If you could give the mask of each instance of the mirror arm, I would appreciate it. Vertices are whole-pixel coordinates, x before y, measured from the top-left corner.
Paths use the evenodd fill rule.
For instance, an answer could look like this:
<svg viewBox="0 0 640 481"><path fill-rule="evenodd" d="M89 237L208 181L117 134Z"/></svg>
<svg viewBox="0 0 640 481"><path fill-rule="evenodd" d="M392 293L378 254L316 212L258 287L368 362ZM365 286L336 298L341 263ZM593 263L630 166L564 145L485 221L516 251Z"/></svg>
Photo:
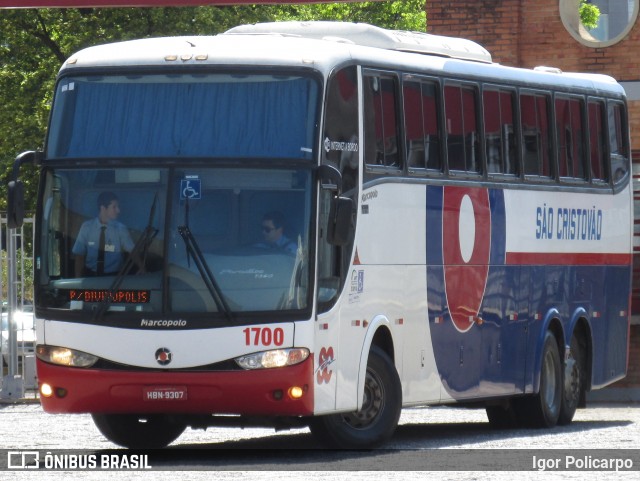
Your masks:
<svg viewBox="0 0 640 481"><path fill-rule="evenodd" d="M336 192L336 196L339 196L342 188L342 175L338 169L334 166L329 164L321 164L318 168L318 176L320 183L322 189L327 190L331 190Z"/></svg>
<svg viewBox="0 0 640 481"><path fill-rule="evenodd" d="M18 155L14 161L13 166L12 176L12 180L14 181L18 180L19 171L21 166L27 163L31 163L34 165L41 165L43 156L43 153L39 151L26 151Z"/></svg>

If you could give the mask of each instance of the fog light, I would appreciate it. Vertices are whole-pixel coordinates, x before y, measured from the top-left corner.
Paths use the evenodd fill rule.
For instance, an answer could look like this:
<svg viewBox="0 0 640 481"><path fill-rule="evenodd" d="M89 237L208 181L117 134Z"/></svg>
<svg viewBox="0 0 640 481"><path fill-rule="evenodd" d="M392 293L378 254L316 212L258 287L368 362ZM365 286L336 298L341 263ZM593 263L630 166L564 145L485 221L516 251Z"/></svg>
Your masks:
<svg viewBox="0 0 640 481"><path fill-rule="evenodd" d="M303 389L301 387L295 386L289 389L288 394L289 392L289 397L293 399L298 399L302 397L304 393Z"/></svg>
<svg viewBox="0 0 640 481"><path fill-rule="evenodd" d="M57 397L62 398L64 398L67 394L67 390L64 388L56 388L55 392Z"/></svg>
<svg viewBox="0 0 640 481"><path fill-rule="evenodd" d="M53 389L49 384L43 383L40 387L40 392L42 396L47 397L47 398L52 396L53 394Z"/></svg>

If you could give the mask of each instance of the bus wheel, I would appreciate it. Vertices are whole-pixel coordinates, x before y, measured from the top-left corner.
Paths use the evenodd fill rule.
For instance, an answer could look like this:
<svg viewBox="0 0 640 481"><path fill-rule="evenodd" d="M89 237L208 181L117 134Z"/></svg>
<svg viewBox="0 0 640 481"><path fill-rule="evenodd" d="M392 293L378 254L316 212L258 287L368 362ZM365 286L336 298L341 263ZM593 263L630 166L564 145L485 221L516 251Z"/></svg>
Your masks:
<svg viewBox="0 0 640 481"><path fill-rule="evenodd" d="M545 336L542 355L542 361L540 377L540 388L537 394L518 399L517 413L520 423L525 426L540 428L549 428L557 425L562 402L563 380L562 364L556 340L553 334L549 330Z"/></svg>
<svg viewBox="0 0 640 481"><path fill-rule="evenodd" d="M558 424L563 425L570 424L573 418L579 403L581 395L585 385L584 380L584 360L582 350L578 340L574 334L572 337L570 347L570 355L566 362L564 376L565 376L562 400Z"/></svg>
<svg viewBox="0 0 640 481"><path fill-rule="evenodd" d="M391 437L397 426L401 411L402 399L401 383L394 365L388 356L381 350L375 346L370 350L366 373L363 404L359 411L315 417L310 419L310 428L313 435L323 443L332 447L347 448L362 448L380 445Z"/></svg>
<svg viewBox="0 0 640 481"><path fill-rule="evenodd" d="M165 415L106 414L92 414L93 421L101 433L110 441L120 446L135 449L147 449L164 448L180 436L187 426L173 417Z"/></svg>

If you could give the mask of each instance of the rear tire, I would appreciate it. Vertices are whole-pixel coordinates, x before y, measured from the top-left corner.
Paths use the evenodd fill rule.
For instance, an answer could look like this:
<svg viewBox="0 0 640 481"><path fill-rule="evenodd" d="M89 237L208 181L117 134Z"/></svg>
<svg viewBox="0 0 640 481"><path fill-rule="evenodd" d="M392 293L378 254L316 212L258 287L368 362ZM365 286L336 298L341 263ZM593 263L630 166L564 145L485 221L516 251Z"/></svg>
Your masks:
<svg viewBox="0 0 640 481"><path fill-rule="evenodd" d="M547 331L543 345L539 392L537 394L517 399L516 409L519 423L524 426L539 428L548 428L553 427L557 424L561 410L563 386L563 371L557 343L555 337L551 332Z"/></svg>
<svg viewBox="0 0 640 481"><path fill-rule="evenodd" d="M580 403L581 397L585 388L585 369L584 356L582 349L578 340L574 334L572 337L570 347L570 357L566 362L567 364L564 373L564 384L561 409L558 421L558 425L565 425L570 424Z"/></svg>
<svg viewBox="0 0 640 481"><path fill-rule="evenodd" d="M184 432L186 425L174 417L165 415L105 414L92 414L93 421L101 433L110 441L122 447L134 449L153 449L166 447Z"/></svg>
<svg viewBox="0 0 640 481"><path fill-rule="evenodd" d="M324 444L333 447L353 449L374 447L383 443L389 439L395 431L400 416L402 401L401 383L394 364L384 352L376 347L372 347L367 364L363 405L359 411L315 417L310 419L310 428L313 435Z"/></svg>

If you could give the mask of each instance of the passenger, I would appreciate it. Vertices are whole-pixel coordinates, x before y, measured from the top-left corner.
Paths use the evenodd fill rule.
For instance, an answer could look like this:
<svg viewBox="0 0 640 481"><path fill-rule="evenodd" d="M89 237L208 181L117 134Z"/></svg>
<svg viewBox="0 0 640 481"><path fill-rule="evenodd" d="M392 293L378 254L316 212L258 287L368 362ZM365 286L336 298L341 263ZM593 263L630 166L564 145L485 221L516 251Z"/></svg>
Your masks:
<svg viewBox="0 0 640 481"><path fill-rule="evenodd" d="M118 197L112 192L101 192L97 200L98 216L83 223L80 229L72 251L75 256L75 277L113 275L119 271L123 264L125 251L130 254L134 247L134 243L126 226L117 220L120 212ZM138 266L140 272L144 272L144 267L138 259L133 259Z"/></svg>

